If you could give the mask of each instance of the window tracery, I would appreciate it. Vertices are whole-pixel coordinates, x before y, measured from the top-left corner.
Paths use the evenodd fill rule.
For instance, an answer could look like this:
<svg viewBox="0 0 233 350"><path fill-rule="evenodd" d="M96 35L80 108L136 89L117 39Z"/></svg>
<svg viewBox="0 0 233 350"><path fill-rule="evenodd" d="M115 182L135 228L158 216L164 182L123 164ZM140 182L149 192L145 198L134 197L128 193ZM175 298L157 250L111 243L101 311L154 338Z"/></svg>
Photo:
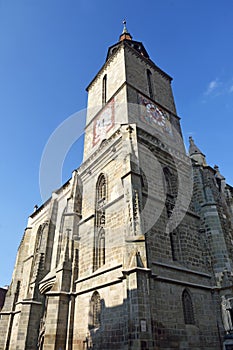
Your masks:
<svg viewBox="0 0 233 350"><path fill-rule="evenodd" d="M101 173L97 181L96 188L96 197L95 220L95 230L94 241L93 264L93 271L94 271L99 268L105 264L105 228L104 230L105 224L105 212L104 205L106 201L107 193L107 188L106 177L102 174Z"/></svg>
<svg viewBox="0 0 233 350"><path fill-rule="evenodd" d="M183 292L182 297L182 301L184 317L185 324L193 324L194 326L195 322L194 313L192 299L190 293L185 289Z"/></svg>
<svg viewBox="0 0 233 350"><path fill-rule="evenodd" d="M101 302L100 295L96 290L91 297L90 306L90 315L89 313L90 318L89 323L89 327L90 329L95 328L99 328L101 324Z"/></svg>

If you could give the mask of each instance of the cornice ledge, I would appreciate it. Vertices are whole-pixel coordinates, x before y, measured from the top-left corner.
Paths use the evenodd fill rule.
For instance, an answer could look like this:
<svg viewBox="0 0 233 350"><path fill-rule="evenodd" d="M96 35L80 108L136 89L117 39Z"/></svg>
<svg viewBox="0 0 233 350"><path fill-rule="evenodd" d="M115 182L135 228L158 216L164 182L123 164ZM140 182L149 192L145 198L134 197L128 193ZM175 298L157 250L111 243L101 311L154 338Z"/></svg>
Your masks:
<svg viewBox="0 0 233 350"><path fill-rule="evenodd" d="M170 269L177 270L182 271L180 272L195 274L204 277L209 278L213 277L210 274L193 270L182 266L177 266L173 264L174 265L164 263L157 261L152 261L152 264L155 265L156 265Z"/></svg>
<svg viewBox="0 0 233 350"><path fill-rule="evenodd" d="M152 274L152 270L148 268L138 267L132 267L134 268L124 269L122 272L123 276L125 277L133 273L138 272L142 272L146 273L150 275Z"/></svg>
<svg viewBox="0 0 233 350"><path fill-rule="evenodd" d="M92 279L101 275L118 269L122 267L122 264L118 264L120 265L116 265L116 266L101 270L102 271L96 271L90 275L79 279L75 281L75 284L81 283L87 280Z"/></svg>

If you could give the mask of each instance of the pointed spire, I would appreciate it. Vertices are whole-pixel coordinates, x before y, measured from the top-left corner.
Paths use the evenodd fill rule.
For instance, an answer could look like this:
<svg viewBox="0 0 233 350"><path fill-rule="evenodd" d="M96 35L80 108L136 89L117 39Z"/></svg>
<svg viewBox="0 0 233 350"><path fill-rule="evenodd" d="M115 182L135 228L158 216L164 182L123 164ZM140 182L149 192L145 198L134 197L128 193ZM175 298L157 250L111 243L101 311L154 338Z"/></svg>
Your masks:
<svg viewBox="0 0 233 350"><path fill-rule="evenodd" d="M126 21L124 18L123 23L123 29L122 34L124 34L128 33L128 31L126 27Z"/></svg>
<svg viewBox="0 0 233 350"><path fill-rule="evenodd" d="M192 156L194 154L200 154L204 155L196 145L194 142L193 138L192 137L191 135L189 138L190 147L189 145L189 155Z"/></svg>
<svg viewBox="0 0 233 350"><path fill-rule="evenodd" d="M120 36L119 41L128 40L132 40L132 37L128 31L126 25L126 21L124 18L123 23L123 30L121 35Z"/></svg>
<svg viewBox="0 0 233 350"><path fill-rule="evenodd" d="M206 165L206 160L205 156L201 151L196 145L191 135L189 138L190 147L189 145L189 156L196 161L201 165Z"/></svg>

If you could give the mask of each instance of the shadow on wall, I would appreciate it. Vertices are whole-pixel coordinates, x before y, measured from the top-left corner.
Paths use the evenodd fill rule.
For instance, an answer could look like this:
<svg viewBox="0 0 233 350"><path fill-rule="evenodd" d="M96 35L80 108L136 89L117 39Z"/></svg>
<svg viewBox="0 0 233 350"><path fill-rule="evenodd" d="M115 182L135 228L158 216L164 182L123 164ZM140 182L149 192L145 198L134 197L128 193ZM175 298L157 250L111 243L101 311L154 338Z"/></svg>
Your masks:
<svg viewBox="0 0 233 350"><path fill-rule="evenodd" d="M184 310L180 316L183 320L179 326L174 324L172 328L157 319L159 314L151 316L150 311L150 307L145 295L142 290L136 290L128 291L128 298L120 305L112 307L107 307L104 300L101 297L98 291L93 292L89 306L89 318L88 331L85 339L79 339L79 345L78 349L87 350L105 350L114 349L118 350L127 348L141 350L157 350L167 348L174 345L174 349L180 349L180 347L185 345L187 349L196 348L200 348L201 344L201 338L207 336L202 331L195 323L194 319L187 320L187 314L188 310ZM213 342L219 346L219 340L217 337L214 339L209 339L209 342ZM203 340L203 345L207 347L211 344Z"/></svg>
<svg viewBox="0 0 233 350"><path fill-rule="evenodd" d="M101 298L99 293L96 290L92 295L90 302L89 314L88 333L86 337L83 341L83 350L123 349L127 345L131 345L132 348L144 350L154 349L151 336L151 330L146 319L139 319L138 314L138 308L136 304L138 290L130 291L131 297L126 299L123 304L113 307L106 307L105 301Z"/></svg>
<svg viewBox="0 0 233 350"><path fill-rule="evenodd" d="M0 312L2 309L5 301L5 297L8 289L8 286L7 286L3 288L0 288Z"/></svg>

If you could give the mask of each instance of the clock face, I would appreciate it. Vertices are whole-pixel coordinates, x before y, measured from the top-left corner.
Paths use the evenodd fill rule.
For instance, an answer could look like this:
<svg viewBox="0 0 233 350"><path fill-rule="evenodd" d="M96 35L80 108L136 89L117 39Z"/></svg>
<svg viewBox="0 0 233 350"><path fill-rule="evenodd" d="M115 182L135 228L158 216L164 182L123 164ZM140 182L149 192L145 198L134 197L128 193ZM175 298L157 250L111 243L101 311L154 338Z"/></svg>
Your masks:
<svg viewBox="0 0 233 350"><path fill-rule="evenodd" d="M160 126L165 126L166 122L164 115L161 110L152 103L148 103L147 105L146 103L146 108L147 114L152 123L158 124Z"/></svg>
<svg viewBox="0 0 233 350"><path fill-rule="evenodd" d="M158 129L158 131L172 135L172 132L169 113L151 101L140 94L139 93L138 99L141 106L140 113L140 119L145 123L153 127Z"/></svg>
<svg viewBox="0 0 233 350"><path fill-rule="evenodd" d="M93 128L93 146L94 146L100 141L104 140L107 136L107 132L113 127L114 123L114 100L112 100L106 105L96 117L94 121Z"/></svg>

